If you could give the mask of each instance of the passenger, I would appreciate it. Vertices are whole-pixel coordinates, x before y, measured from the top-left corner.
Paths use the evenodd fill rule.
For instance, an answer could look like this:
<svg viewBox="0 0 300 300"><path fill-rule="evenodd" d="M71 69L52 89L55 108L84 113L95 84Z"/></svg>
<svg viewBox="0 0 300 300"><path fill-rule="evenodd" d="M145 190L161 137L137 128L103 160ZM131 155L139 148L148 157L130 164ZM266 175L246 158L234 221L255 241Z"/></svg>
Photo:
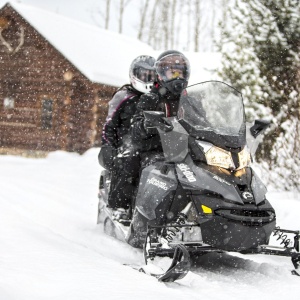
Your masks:
<svg viewBox="0 0 300 300"><path fill-rule="evenodd" d="M117 218L126 218L134 195L135 188L139 173L140 165L140 161L139 154L133 149L131 140L130 129L132 119L136 111L136 106L140 98L144 93L148 93L151 89L153 85L155 74L154 66L155 60L152 56L142 55L134 59L130 67L129 75L131 84L126 84L116 91L109 103L108 115L102 132L102 146L99 155L99 163L105 168L110 170L112 175L111 180L111 185L108 200L108 207L116 210L115 214Z"/></svg>

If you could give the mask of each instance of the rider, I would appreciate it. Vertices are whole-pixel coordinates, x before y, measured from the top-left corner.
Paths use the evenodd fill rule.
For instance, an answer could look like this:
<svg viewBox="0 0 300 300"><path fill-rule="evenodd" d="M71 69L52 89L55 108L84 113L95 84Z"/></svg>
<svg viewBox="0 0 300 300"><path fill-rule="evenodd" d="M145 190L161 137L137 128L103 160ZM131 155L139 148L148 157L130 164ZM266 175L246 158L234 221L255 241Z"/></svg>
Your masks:
<svg viewBox="0 0 300 300"><path fill-rule="evenodd" d="M130 67L129 75L131 84L126 84L116 91L109 103L108 115L102 131L102 146L99 155L99 163L105 168L110 170L112 175L111 180L111 186L108 198L108 206L115 210L122 213L130 207L137 179L139 172L140 160L137 153L133 149L129 132L131 121L136 110L137 103L142 95L149 92L153 85L155 73L154 66L155 60L152 56L142 55L134 59Z"/></svg>
<svg viewBox="0 0 300 300"><path fill-rule="evenodd" d="M137 105L137 110L132 123L131 132L133 145L140 155L142 168L153 162L160 160L164 160L160 138L157 129L152 127L145 118L143 112L146 111L160 111L164 112L166 117L176 116L179 104L180 97L187 86L190 73L190 65L188 60L181 52L174 50L168 50L159 55L155 64L156 78L150 93L142 95ZM142 247L141 241L145 239L147 219L142 214L135 210L129 231L126 237L127 242L131 245L138 248Z"/></svg>
<svg viewBox="0 0 300 300"><path fill-rule="evenodd" d="M148 164L152 159L162 152L162 148L159 135L156 129L150 128L145 119L142 111L163 111L166 117L176 116L180 97L181 94L187 86L190 73L190 66L189 61L181 52L174 50L169 50L160 54L155 64L156 75L156 79L150 93L142 95L138 104L136 114L133 120L132 129L132 140L135 147L140 153L142 162L143 165Z"/></svg>

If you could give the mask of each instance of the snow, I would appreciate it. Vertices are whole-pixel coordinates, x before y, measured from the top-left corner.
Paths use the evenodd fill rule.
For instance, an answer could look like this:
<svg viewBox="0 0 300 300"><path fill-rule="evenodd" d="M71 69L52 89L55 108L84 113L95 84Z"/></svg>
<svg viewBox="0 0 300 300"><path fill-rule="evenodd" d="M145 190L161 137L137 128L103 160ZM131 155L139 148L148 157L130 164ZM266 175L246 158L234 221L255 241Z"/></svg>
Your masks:
<svg viewBox="0 0 300 300"><path fill-rule="evenodd" d="M300 291L299 277L290 275L292 264L289 258L259 255L217 254L203 256L189 274L184 278L174 283L160 283L154 278L138 272L122 264L135 264L140 265L144 264L142 251L132 248L128 245L104 234L102 226L96 224L98 199L98 181L101 169L98 164L97 157L99 150L94 148L81 155L59 151L50 153L46 158L34 159L0 154L0 300L50 300L141 299L150 300L181 299L204 299L208 300L227 299L253 299L258 298L266 300L298 299ZM12 1L14 7L91 80L117 86L128 82L128 71L131 60L139 54L151 54L152 48L133 39L42 10ZM300 193L269 193L268 196L277 213L278 225L287 229L299 230ZM190 83L218 78L213 72L219 62L219 55L208 53L185 53L190 60L192 71Z"/></svg>
<svg viewBox="0 0 300 300"><path fill-rule="evenodd" d="M0 156L0 238L1 242L0 253L0 299L13 300L69 299L73 300L116 299L154 299L158 300L171 299L256 299L298 299L300 291L299 277L290 275L292 264L289 258L259 255L251 255L215 254L202 257L195 268L184 278L174 283L160 283L154 278L139 272L122 264L144 264L142 252L122 242L105 235L101 225L96 225L98 198L98 180L101 169L97 160L98 148L92 148L82 155L60 151L52 152L45 158L36 159L5 155ZM270 193L268 196L277 212L278 224L287 229L300 229L299 213L300 209L300 194Z"/></svg>

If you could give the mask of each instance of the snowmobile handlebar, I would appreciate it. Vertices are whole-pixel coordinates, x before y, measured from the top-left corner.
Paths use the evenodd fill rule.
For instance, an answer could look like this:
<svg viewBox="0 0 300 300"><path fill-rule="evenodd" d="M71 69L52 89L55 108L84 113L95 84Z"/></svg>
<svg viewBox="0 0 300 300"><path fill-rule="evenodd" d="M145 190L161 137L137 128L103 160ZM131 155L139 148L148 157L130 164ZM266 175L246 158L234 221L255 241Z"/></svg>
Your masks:
<svg viewBox="0 0 300 300"><path fill-rule="evenodd" d="M171 122L165 116L164 112L158 111L145 111L143 112L145 119L144 123L146 129L151 129L155 128L160 129L166 132L171 131L173 128L173 126Z"/></svg>

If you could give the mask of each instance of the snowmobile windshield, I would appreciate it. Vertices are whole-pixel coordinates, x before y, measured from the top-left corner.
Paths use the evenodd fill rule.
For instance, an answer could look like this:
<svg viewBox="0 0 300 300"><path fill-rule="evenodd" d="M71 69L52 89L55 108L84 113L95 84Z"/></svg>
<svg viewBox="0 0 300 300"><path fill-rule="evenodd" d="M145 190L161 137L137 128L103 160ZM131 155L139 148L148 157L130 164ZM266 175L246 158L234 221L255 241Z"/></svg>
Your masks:
<svg viewBox="0 0 300 300"><path fill-rule="evenodd" d="M186 92L181 95L178 112L178 118L184 122L189 128L192 135L201 137L209 132L213 132L214 135L230 137L245 137L245 119L242 95L236 90L230 86L222 82L216 81L210 81L191 86L186 89Z"/></svg>

